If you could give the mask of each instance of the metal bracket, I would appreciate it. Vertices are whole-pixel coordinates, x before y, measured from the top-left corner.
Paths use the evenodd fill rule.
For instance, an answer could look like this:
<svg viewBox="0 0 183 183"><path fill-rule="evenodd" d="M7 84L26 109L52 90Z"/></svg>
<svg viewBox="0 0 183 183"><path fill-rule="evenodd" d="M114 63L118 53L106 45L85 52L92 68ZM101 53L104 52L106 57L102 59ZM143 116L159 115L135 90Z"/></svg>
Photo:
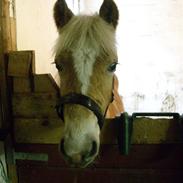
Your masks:
<svg viewBox="0 0 183 183"><path fill-rule="evenodd" d="M133 128L133 124L132 117L127 114L129 113L125 112L123 113L122 113L120 117L117 119L118 125L118 141L119 149L120 153L124 155L128 155L130 147L131 141L131 137Z"/></svg>

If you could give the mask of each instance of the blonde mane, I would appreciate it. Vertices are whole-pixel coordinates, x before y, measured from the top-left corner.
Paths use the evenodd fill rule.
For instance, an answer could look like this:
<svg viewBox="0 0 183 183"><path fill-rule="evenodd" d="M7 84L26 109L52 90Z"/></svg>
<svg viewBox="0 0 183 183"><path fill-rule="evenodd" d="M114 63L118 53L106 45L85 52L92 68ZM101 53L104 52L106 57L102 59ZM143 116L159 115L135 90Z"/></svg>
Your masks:
<svg viewBox="0 0 183 183"><path fill-rule="evenodd" d="M91 16L80 15L78 16L73 16L73 18L59 31L60 35L56 43L55 47L55 51L56 55L60 53L60 52L64 50L68 50L74 52L78 50L89 49L95 50L95 51L98 55L101 51L108 54L108 55L115 54L116 54L115 29L110 25L103 20L98 14Z"/></svg>

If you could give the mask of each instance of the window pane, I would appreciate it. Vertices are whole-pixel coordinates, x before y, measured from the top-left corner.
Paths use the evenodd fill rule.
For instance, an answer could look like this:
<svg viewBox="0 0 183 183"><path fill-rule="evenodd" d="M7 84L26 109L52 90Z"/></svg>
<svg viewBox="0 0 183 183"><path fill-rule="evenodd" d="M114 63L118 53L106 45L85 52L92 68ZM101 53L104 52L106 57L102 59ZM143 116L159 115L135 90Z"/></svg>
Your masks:
<svg viewBox="0 0 183 183"><path fill-rule="evenodd" d="M175 112L173 111L182 112L183 110L183 55L183 0L133 0L115 0L118 6L120 13L119 25L117 31L118 54L120 65L119 65L116 73L118 77L120 86L119 87L119 92L123 99L126 111L130 112L130 113L139 111L160 112ZM84 2L85 12L94 12L98 10L103 0L85 0Z"/></svg>
<svg viewBox="0 0 183 183"><path fill-rule="evenodd" d="M123 98L126 110L130 112L139 111L169 111L174 112L172 111L183 112L183 41L183 0L177 0L132 0L124 1L116 0L120 11L120 19L117 33L118 51L120 66L118 67L117 74L120 81L120 86L119 91Z"/></svg>

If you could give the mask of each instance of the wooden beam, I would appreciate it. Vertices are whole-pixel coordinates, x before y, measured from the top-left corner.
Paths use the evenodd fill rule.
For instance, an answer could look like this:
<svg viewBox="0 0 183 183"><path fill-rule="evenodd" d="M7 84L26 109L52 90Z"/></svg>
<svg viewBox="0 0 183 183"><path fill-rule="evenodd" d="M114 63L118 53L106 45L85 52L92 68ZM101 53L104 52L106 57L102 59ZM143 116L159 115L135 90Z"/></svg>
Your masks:
<svg viewBox="0 0 183 183"><path fill-rule="evenodd" d="M31 183L35 182L37 183L41 182L48 183L52 182L57 183L63 182L70 183L77 182L81 183L85 183L87 179L87 183L99 183L103 182L108 183L145 183L149 182L154 183L181 183L181 180L183 180L183 170L179 170L169 169L165 170L159 169L114 169L85 169L79 170L75 169L64 169L57 166L55 167L32 166L19 166L19 179L21 183L25 182L27 183Z"/></svg>
<svg viewBox="0 0 183 183"><path fill-rule="evenodd" d="M26 93L22 94L14 94L13 97L13 115L14 117L29 118L51 118L57 118L57 115L55 107L57 102L58 98L57 94L53 93Z"/></svg>
<svg viewBox="0 0 183 183"><path fill-rule="evenodd" d="M9 51L16 50L17 47L16 42L16 29L15 8L15 1L13 0L1 0L0 3L0 128L6 129L10 129L12 126L12 120L10 104L10 95L8 87L7 70L7 54ZM8 166L8 174L10 178L12 183L17 183L18 181L16 175L16 168L12 161L12 154L11 137L9 134L9 140L5 141L5 145L6 159ZM11 15L10 13L11 10Z"/></svg>
<svg viewBox="0 0 183 183"><path fill-rule="evenodd" d="M183 170L183 144L161 144L147 145L132 145L129 155L125 156L120 154L117 145L101 145L100 152L98 157L94 163L93 168L104 168L109 169L111 168L118 169L116 168L133 169L176 169ZM58 149L58 144L55 145L51 144L15 144L15 150L16 152L39 153L43 153L48 154L49 158L45 166L60 167L67 167ZM34 165L38 163L31 161L29 165ZM19 163L26 166L28 161Z"/></svg>
<svg viewBox="0 0 183 183"><path fill-rule="evenodd" d="M59 93L59 88L58 86L51 75L52 74L35 74L32 76L33 84L33 89L32 91L31 84L31 78L29 77L13 77L13 92L16 93L28 93L32 92L39 93Z"/></svg>
<svg viewBox="0 0 183 183"><path fill-rule="evenodd" d="M16 142L23 143L30 143L49 144L59 144L62 136L63 134L63 125L64 125L61 119L57 118L35 118L27 119L19 118L15 118L14 123L14 138Z"/></svg>
<svg viewBox="0 0 183 183"><path fill-rule="evenodd" d="M40 116L40 118L30 118L31 116L26 115L27 117L25 119L25 112L23 115L24 117L16 117L14 121L15 131L15 138L17 143L33 143L54 144L58 144L63 134L63 124L61 120L57 116L53 117L55 112L49 114L50 117L46 117L46 118L37 113L37 116ZM131 143L134 144L166 144L173 143L177 144L183 142L182 135L179 125L176 121L168 119L159 119L157 120L145 118L143 119L137 119L134 123L132 138ZM115 123L111 120L107 120L102 131L101 136L101 144L117 144L117 131Z"/></svg>
<svg viewBox="0 0 183 183"><path fill-rule="evenodd" d="M32 51L13 51L9 52L8 57L9 57L8 62L8 76L23 77L29 77L34 74L35 70L35 55L34 51L30 50Z"/></svg>
<svg viewBox="0 0 183 183"><path fill-rule="evenodd" d="M1 0L0 3L0 84L1 82L0 88L1 108L0 106L1 118L1 122L0 127L7 128L10 126L10 120L9 97L9 93L7 85L7 62L6 55L9 51L16 50L16 22L14 10L14 2L13 0L11 5L12 9L12 16L10 16L10 1L8 0Z"/></svg>

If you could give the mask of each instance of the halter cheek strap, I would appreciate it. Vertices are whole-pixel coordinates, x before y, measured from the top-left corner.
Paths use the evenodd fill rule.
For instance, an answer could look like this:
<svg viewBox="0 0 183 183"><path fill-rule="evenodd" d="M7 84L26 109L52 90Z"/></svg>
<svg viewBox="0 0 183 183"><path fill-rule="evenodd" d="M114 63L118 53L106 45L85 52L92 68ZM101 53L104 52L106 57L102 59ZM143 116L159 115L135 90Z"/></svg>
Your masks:
<svg viewBox="0 0 183 183"><path fill-rule="evenodd" d="M103 125L104 121L104 116L102 114L101 108L99 106L94 100L87 96L80 94L74 93L70 93L60 98L58 104L56 106L57 113L60 118L64 121L64 105L67 104L78 104L83 106L87 108L95 114L98 120L98 124L100 128L101 129Z"/></svg>

